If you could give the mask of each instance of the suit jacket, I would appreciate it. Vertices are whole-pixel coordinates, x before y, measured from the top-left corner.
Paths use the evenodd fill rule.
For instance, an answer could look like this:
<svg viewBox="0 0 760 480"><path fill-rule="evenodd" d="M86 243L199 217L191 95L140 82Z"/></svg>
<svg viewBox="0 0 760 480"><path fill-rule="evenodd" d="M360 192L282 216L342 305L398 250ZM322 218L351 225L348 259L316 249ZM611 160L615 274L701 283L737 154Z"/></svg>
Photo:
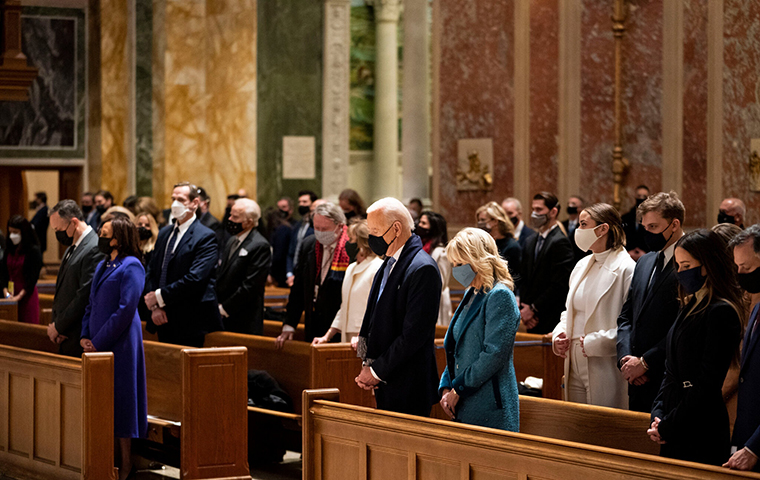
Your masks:
<svg viewBox="0 0 760 480"><path fill-rule="evenodd" d="M404 413L425 416L429 416L431 407L438 399L437 393L438 377L434 351L434 337L441 291L441 277L436 263L422 248L422 241L414 233L406 243L391 272L381 296L379 292L381 281L386 265L380 268L375 276L362 325L360 336L366 339L367 347L366 358L373 360L372 369L382 381L376 391L377 408Z"/></svg>
<svg viewBox="0 0 760 480"><path fill-rule="evenodd" d="M629 290L635 267L635 263L623 246L609 253L598 275L597 290L584 289L584 303L580 308L584 313L585 319L577 319L575 297L579 285L596 263L593 254L578 262L571 274L565 311L561 315L560 321L552 333L552 341L561 333L565 333L568 339L572 337L575 322L585 320L584 336L584 348L587 355L589 389L586 400L588 404L624 409L628 409L627 383L617 367L616 343L617 335L617 320ZM570 354L564 361L565 386L572 374ZM564 388L564 398L568 401L568 390Z"/></svg>
<svg viewBox="0 0 760 480"><path fill-rule="evenodd" d="M653 402L663 378L665 365L665 338L678 315L679 305L677 294L678 283L673 259L664 266L662 273L658 275L655 283L648 287L649 281L655 267L657 252L650 252L639 259L636 266L628 295L617 321L618 328L617 337L617 356L618 368L622 358L628 355L643 357L649 368L647 375L650 381L641 386L629 385L629 409L649 413Z"/></svg>
<svg viewBox="0 0 760 480"><path fill-rule="evenodd" d="M147 393L142 331L142 327L137 311L138 302L142 295L145 278L145 272L141 262L136 257L128 256L100 262L93 277L89 303L83 320L81 337L90 339L97 351L110 351L114 353L114 404L115 436L122 438L136 438L145 437L147 432Z"/></svg>
<svg viewBox="0 0 760 480"><path fill-rule="evenodd" d="M271 249L265 238L255 230L251 230L243 242L238 245L237 238L233 237L228 241L221 258L216 285L217 299L229 316L223 319L225 330L241 333L261 335L263 330L264 294L267 277L271 263Z"/></svg>
<svg viewBox="0 0 760 480"><path fill-rule="evenodd" d="M524 224L518 242L524 253L526 245L529 239L537 234L536 230L532 229L526 224Z"/></svg>
<svg viewBox="0 0 760 480"><path fill-rule="evenodd" d="M383 265L383 261L380 257L374 256L360 263L354 262L350 264L346 271L342 286L342 304L330 327L340 330L342 342L350 342L352 337L357 335L360 330L374 278L378 270Z"/></svg>
<svg viewBox="0 0 760 480"><path fill-rule="evenodd" d="M662 439L667 442L661 446L661 455L678 459L720 465L728 459L730 446L730 429L728 415L722 394L722 386L730 364L737 350L741 334L741 323L737 312L725 301L714 299L709 305L706 298L699 300L696 294L694 299L682 309L666 338L666 373L653 406L651 417L660 417L659 432Z"/></svg>
<svg viewBox="0 0 760 480"><path fill-rule="evenodd" d="M95 230L97 230L100 225L101 221L102 214L93 206L93 209L94 213L92 216L86 223L90 226Z"/></svg>
<svg viewBox="0 0 760 480"><path fill-rule="evenodd" d="M759 321L758 316L760 312L760 303L753 309L747 329L744 336L742 352L738 391L737 414L733 434L732 444L740 449L746 446L756 454L760 451L760 410L757 405L760 398L760 327L752 334L755 324ZM760 470L759 464L754 470Z"/></svg>
<svg viewBox="0 0 760 480"><path fill-rule="evenodd" d="M218 257L218 249L214 233L195 219L175 246L175 250L167 266L166 284L161 290L161 295L164 302L168 323L157 327L150 321L150 330L157 331L161 341L193 346L202 346L204 334L222 329L215 292L215 276ZM161 229L158 236L155 249L149 265L146 281L147 291L154 291L159 288L161 271L169 239L173 227L169 225Z"/></svg>
<svg viewBox="0 0 760 480"><path fill-rule="evenodd" d="M460 397L455 410L457 420L464 423L502 429L515 432L519 432L519 402L517 382L513 360L513 349L515 337L520 321L520 314L514 294L503 283L497 283L489 292L479 292L469 287L465 298L458 308L444 339L447 363L439 385L439 395L445 388L454 388ZM469 304L467 311L463 316L464 307Z"/></svg>
<svg viewBox="0 0 760 480"><path fill-rule="evenodd" d="M331 270L327 274L323 283L319 286L317 278L316 245L316 236L310 236L303 241L299 255L300 259L294 275L294 282L291 288L288 301L285 324L296 327L300 321L301 315L304 314L305 334L306 341L310 341L315 337L322 336L326 333L340 308L342 295L341 294L344 275ZM317 295L315 300L315 290L318 285Z"/></svg>
<svg viewBox="0 0 760 480"><path fill-rule="evenodd" d="M82 349L79 342L83 318L89 301L90 290L92 278L97 265L105 256L97 250L98 238L95 231L91 230L82 239L78 247L71 246L67 248L66 253L73 248L73 252L66 262L62 264L57 277L55 292L52 309L52 320L59 334L69 338L60 344L60 353L66 355L77 357L81 357Z"/></svg>
<svg viewBox="0 0 760 480"><path fill-rule="evenodd" d="M41 253L44 253L47 248L47 231L49 226L48 207L45 205L38 210L33 217L30 222L33 225L38 238Z"/></svg>
<svg viewBox="0 0 760 480"><path fill-rule="evenodd" d="M198 219L205 226L212 230L215 234L217 240L217 244L220 250L220 255L228 242L229 237L225 238L225 231L223 227L221 222L209 212L207 212L199 216Z"/></svg>
<svg viewBox="0 0 760 480"><path fill-rule="evenodd" d="M522 280L520 286L521 303L534 306L537 310L538 324L528 332L543 334L551 332L559 321L561 312L565 309L565 302L567 297L569 277L575 263L572 248L569 240L557 226L549 232L540 253L535 257L537 242L540 235L536 234L527 241L522 260Z"/></svg>
<svg viewBox="0 0 760 480"><path fill-rule="evenodd" d="M303 225L303 220L293 225L293 228L287 257L286 266L287 273L294 273L296 266L295 258L300 246L299 244L298 233ZM301 244L308 236L313 235L314 231L313 227L310 223L301 241Z"/></svg>

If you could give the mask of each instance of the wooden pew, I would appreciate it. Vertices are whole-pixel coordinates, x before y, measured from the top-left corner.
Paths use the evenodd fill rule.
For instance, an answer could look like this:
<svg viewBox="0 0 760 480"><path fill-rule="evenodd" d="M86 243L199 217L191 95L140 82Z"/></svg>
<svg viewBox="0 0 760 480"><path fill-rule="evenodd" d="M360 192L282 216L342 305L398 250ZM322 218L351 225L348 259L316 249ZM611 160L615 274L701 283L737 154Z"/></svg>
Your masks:
<svg viewBox="0 0 760 480"><path fill-rule="evenodd" d="M275 310L284 310L287 304L290 291L290 289L271 286L265 288L264 306L269 307Z"/></svg>
<svg viewBox="0 0 760 480"><path fill-rule="evenodd" d="M149 422L148 441L171 444L171 437L179 438L179 463L183 479L250 479L247 456L247 351L243 348L197 349L148 341L144 341L147 383Z"/></svg>
<svg viewBox="0 0 760 480"><path fill-rule="evenodd" d="M0 344L42 352L58 354L58 346L51 341L47 335L47 328L43 326L13 321L0 320Z"/></svg>
<svg viewBox="0 0 760 480"><path fill-rule="evenodd" d="M38 290L38 294L45 294L54 295L55 293L56 278L49 278L43 277L38 280L37 286Z"/></svg>
<svg viewBox="0 0 760 480"><path fill-rule="evenodd" d="M40 316L40 325L49 325L52 320L52 310L54 295L48 294L38 293L39 300Z"/></svg>
<svg viewBox="0 0 760 480"><path fill-rule="evenodd" d="M84 354L82 360L4 345L0 345L0 474L21 478L112 480L118 478L114 466L114 387L113 354L109 352Z"/></svg>
<svg viewBox="0 0 760 480"><path fill-rule="evenodd" d="M760 479L760 474L734 471L718 467L667 459L647 454L520 433L515 433L439 420L375 410L338 402L340 394L336 389L303 392L303 480L340 478L453 479L541 478L546 480L583 479L587 480L608 479L732 479L743 478ZM610 422L608 416L595 426L606 431L602 438L612 438L618 426Z"/></svg>
<svg viewBox="0 0 760 480"><path fill-rule="evenodd" d="M6 299L0 299L0 319L5 320L16 322L18 321L18 303L14 301L4 300Z"/></svg>

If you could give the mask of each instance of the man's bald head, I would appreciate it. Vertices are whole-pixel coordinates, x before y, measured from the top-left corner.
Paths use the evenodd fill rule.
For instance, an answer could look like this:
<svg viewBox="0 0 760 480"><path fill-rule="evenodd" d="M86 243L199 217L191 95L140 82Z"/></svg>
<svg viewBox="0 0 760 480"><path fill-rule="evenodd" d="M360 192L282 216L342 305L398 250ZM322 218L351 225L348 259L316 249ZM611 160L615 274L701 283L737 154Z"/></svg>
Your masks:
<svg viewBox="0 0 760 480"><path fill-rule="evenodd" d="M723 200L720 205L719 210L720 210L718 219L718 223L732 223L743 228L743 224L746 213L746 205L740 198L731 197ZM731 218L725 218L728 217L733 217L733 222L730 222Z"/></svg>

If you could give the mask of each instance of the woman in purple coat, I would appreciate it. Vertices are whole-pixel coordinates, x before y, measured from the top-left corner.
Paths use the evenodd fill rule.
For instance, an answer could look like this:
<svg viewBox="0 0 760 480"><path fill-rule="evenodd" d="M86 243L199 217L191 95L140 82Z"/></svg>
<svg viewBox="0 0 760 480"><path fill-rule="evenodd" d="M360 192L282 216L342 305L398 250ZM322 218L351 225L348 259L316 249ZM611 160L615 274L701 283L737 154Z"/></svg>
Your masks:
<svg viewBox="0 0 760 480"><path fill-rule="evenodd" d="M147 396L142 331L137 308L144 286L145 272L140 259L139 238L136 226L126 218L116 217L101 226L98 248L108 257L97 266L92 282L89 304L84 315L80 342L85 352L110 351L114 353L114 399L115 435L118 439L121 453L120 480L127 479L132 470L131 453L131 439L145 437L147 432Z"/></svg>

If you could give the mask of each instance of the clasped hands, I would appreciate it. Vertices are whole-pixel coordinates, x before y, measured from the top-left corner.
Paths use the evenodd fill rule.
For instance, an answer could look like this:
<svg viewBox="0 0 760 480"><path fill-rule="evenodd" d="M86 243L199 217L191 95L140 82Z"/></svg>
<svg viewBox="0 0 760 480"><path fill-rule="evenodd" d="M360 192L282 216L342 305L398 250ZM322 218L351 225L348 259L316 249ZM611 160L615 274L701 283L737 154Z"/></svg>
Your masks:
<svg viewBox="0 0 760 480"><path fill-rule="evenodd" d="M378 388L377 386L379 382L372 374L369 366L363 366L359 375L355 379L358 386L366 390L374 390Z"/></svg>
<svg viewBox="0 0 760 480"><path fill-rule="evenodd" d="M453 420L455 419L455 408L457 404L460 397L455 390L446 388L443 392L442 398L439 402L445 413Z"/></svg>
<svg viewBox="0 0 760 480"><path fill-rule="evenodd" d="M654 421L651 423L650 427L647 431L647 433L650 437L651 440L661 445L667 443L661 437L658 429L661 421L660 417L655 417Z"/></svg>
<svg viewBox="0 0 760 480"><path fill-rule="evenodd" d="M524 304L520 304L520 314L522 323L525 325L527 329L531 329L535 327L539 322L539 318L535 314L532 308L528 305Z"/></svg>
<svg viewBox="0 0 760 480"><path fill-rule="evenodd" d="M86 338L82 338L81 340L80 338L80 344L84 350L84 352L95 352L97 351L93 344L91 340Z"/></svg>
<svg viewBox="0 0 760 480"><path fill-rule="evenodd" d="M557 355L562 358L567 358L570 345L570 339L568 339L566 334L563 332L557 335L554 340L554 350ZM585 343L584 345L585 336L581 336L580 339L581 346L584 357L589 357L585 351Z"/></svg>
<svg viewBox="0 0 760 480"><path fill-rule="evenodd" d="M56 344L60 344L68 338L67 336L59 334L56 328L54 323L50 323L47 328L47 334L49 338L52 342Z"/></svg>
<svg viewBox="0 0 760 480"><path fill-rule="evenodd" d="M148 292L144 297L145 302L147 307L151 312L151 319L155 326L159 326L168 323L168 319L165 312L163 308L159 307L157 298L155 292Z"/></svg>
<svg viewBox="0 0 760 480"><path fill-rule="evenodd" d="M647 369L643 364L640 358L631 355L627 355L621 359L622 366L621 371L626 381L630 384L638 386L643 385L649 381L647 374L646 376Z"/></svg>

